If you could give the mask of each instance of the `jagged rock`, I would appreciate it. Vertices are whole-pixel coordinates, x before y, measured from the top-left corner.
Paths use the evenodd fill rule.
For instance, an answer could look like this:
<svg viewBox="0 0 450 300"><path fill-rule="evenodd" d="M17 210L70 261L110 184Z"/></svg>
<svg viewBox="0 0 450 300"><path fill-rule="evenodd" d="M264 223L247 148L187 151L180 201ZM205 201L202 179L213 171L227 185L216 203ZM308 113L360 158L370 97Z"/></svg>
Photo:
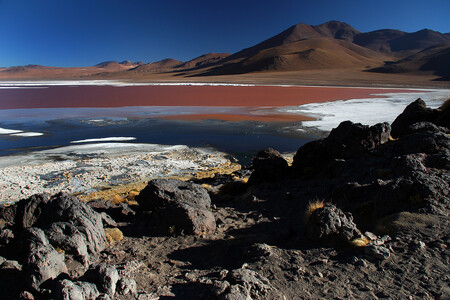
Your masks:
<svg viewBox="0 0 450 300"><path fill-rule="evenodd" d="M137 284L135 280L130 278L122 278L118 281L117 286L117 292L122 295L128 295L126 294L135 295L137 292Z"/></svg>
<svg viewBox="0 0 450 300"><path fill-rule="evenodd" d="M221 295L221 299L284 299L282 293L278 291L271 285L269 280L256 272L252 270L240 268L230 271L227 277L228 281L230 284Z"/></svg>
<svg viewBox="0 0 450 300"><path fill-rule="evenodd" d="M416 153L435 154L440 152L444 149L450 149L450 143L449 130L443 127L438 127L430 123L420 122L422 123L416 123L408 127L408 133L394 143L392 145L392 151L398 155Z"/></svg>
<svg viewBox="0 0 450 300"><path fill-rule="evenodd" d="M101 213L100 213L104 225L107 226L117 227L117 224L107 213L103 212Z"/></svg>
<svg viewBox="0 0 450 300"><path fill-rule="evenodd" d="M112 297L113 297L116 291L116 286L119 279L119 274L117 270L114 266L108 265L106 263L102 263L96 267L95 270L96 275L98 284L97 284L100 291L101 292L105 293Z"/></svg>
<svg viewBox="0 0 450 300"><path fill-rule="evenodd" d="M65 279L66 280L59 281L57 286L54 291L56 299L69 300L95 300L100 295L95 284L86 282L73 282L69 280Z"/></svg>
<svg viewBox="0 0 450 300"><path fill-rule="evenodd" d="M4 228L8 226L10 227L14 226L17 209L17 205L12 205L6 206L0 205L0 228Z"/></svg>
<svg viewBox="0 0 450 300"><path fill-rule="evenodd" d="M417 122L431 122L438 117L438 111L433 109L427 108L425 102L420 98L408 105L402 113L393 121L391 133L392 137L397 138L403 136L409 132L409 126Z"/></svg>
<svg viewBox="0 0 450 300"><path fill-rule="evenodd" d="M299 175L312 175L320 172L331 162L338 159L346 159L359 157L374 149L378 146L388 141L390 134L390 127L388 123L380 123L370 127L359 123L353 123L350 121L344 121L338 127L333 129L327 138L317 141L310 142L304 145L299 149L294 157L292 167L295 172Z"/></svg>
<svg viewBox="0 0 450 300"><path fill-rule="evenodd" d="M379 245L372 245L374 244L364 247L364 253L371 257L372 257L379 260L384 260L389 258L390 257L390 253L389 249L383 246Z"/></svg>
<svg viewBox="0 0 450 300"><path fill-rule="evenodd" d="M315 210L308 219L307 228L307 235L311 240L316 241L328 239L338 238L339 240L347 242L361 236L361 232L357 228L356 224L353 221L353 217L349 212L345 213L334 205L327 203L322 207Z"/></svg>
<svg viewBox="0 0 450 300"><path fill-rule="evenodd" d="M0 229L0 245L8 245L14 238L14 234L12 230L8 229Z"/></svg>
<svg viewBox="0 0 450 300"><path fill-rule="evenodd" d="M253 165L254 171L251 175L248 182L251 184L279 180L287 176L289 169L287 161L282 157L278 151L272 148L268 148L258 152L256 156L253 160Z"/></svg>
<svg viewBox="0 0 450 300"><path fill-rule="evenodd" d="M28 291L24 291L19 294L19 298L17 299L22 300L33 300L35 299L33 295L29 292Z"/></svg>
<svg viewBox="0 0 450 300"><path fill-rule="evenodd" d="M87 246L86 236L81 233L75 226L70 223L66 222L56 222L51 224L46 228L45 233L49 240L52 245L59 248L64 251L68 254L71 254L80 259L86 266L89 262L89 256Z"/></svg>
<svg viewBox="0 0 450 300"><path fill-rule="evenodd" d="M22 271L22 266L18 261L12 260L6 260L6 259L0 263L0 269L3 270L13 270Z"/></svg>
<svg viewBox="0 0 450 300"><path fill-rule="evenodd" d="M98 253L105 249L106 245L106 239L101 216L84 203L77 198L63 193L60 193L50 198L41 215L35 223L42 228L49 227L49 235L52 230L51 224L57 222L69 223L71 225L58 226L54 227L56 237L66 230L76 235L75 240L67 239L55 239L64 243L66 246L73 245L72 251L76 253L80 251L80 255L86 261L91 263L95 261ZM88 256L84 251L82 244L82 237L84 237Z"/></svg>
<svg viewBox="0 0 450 300"><path fill-rule="evenodd" d="M24 267L27 277L28 285L38 292L40 285L48 280L57 278L62 273L67 273L68 271L64 261L64 256L60 253L59 253L51 246L44 233L41 229L32 227L33 228L26 229L24 236L25 242L28 246L28 251Z"/></svg>
<svg viewBox="0 0 450 300"><path fill-rule="evenodd" d="M152 211L166 227L173 226L175 231L184 231L185 233L199 235L213 233L216 227L214 215L210 212L211 200L206 190L199 185L174 179L158 179L150 181L146 187L136 198L141 210L146 211Z"/></svg>

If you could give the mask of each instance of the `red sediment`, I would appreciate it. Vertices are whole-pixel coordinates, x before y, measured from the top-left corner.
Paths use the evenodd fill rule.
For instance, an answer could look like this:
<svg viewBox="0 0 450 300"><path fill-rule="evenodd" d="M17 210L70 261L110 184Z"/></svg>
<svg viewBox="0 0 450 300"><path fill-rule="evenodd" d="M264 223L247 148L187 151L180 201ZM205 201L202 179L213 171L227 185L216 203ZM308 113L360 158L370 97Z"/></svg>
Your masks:
<svg viewBox="0 0 450 300"><path fill-rule="evenodd" d="M12 89L0 89L0 109L47 108L90 107L115 107L138 106L220 106L243 107L268 107L291 106L329 101L380 97L372 94L409 92L413 90L389 89L352 88L326 87L287 87L265 86L127 86L123 87L109 86L49 86L45 88L35 89L18 88Z"/></svg>

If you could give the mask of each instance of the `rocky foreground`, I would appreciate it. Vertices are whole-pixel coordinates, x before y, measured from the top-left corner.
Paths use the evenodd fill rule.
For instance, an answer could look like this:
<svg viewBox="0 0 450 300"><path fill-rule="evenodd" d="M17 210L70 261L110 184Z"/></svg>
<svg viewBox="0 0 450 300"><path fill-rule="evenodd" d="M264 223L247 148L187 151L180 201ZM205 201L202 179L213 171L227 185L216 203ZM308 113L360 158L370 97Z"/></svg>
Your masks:
<svg viewBox="0 0 450 300"><path fill-rule="evenodd" d="M229 175L218 175L213 178L184 181L169 179L152 180L133 199L129 197L114 203L98 199L86 203L73 196L62 193L51 196L39 194L0 209L0 285L4 299L275 299L359 298L364 299L392 298L397 299L450 299L449 245L450 241L449 213L450 187L450 104L448 100L441 109L431 110L419 99L408 106L392 125L385 123L372 126L343 122L324 139L306 144L299 149L291 166L273 149L262 150L254 159L252 171L242 170Z"/></svg>

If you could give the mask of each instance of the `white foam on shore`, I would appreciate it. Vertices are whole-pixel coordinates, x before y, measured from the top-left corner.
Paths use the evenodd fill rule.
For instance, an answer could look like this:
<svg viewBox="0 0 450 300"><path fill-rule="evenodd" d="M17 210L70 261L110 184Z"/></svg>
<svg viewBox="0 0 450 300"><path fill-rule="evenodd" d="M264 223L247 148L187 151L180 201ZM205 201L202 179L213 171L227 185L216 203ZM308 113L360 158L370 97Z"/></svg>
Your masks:
<svg viewBox="0 0 450 300"><path fill-rule="evenodd" d="M20 130L14 130L10 129L0 128L0 134L9 134L7 135L12 134L24 132Z"/></svg>
<svg viewBox="0 0 450 300"><path fill-rule="evenodd" d="M426 92L418 93L398 93L382 94L388 98L357 99L344 100L320 103L314 103L298 106L281 108L277 109L279 112L298 114L310 116L317 119L313 121L306 121L302 122L302 127L313 127L325 131L329 131L337 126L344 121L349 120L355 123L360 123L368 125L372 125L382 122L387 122L391 123L405 108L409 104L417 98L423 99L429 108L438 108L450 95L450 90L427 90Z"/></svg>
<svg viewBox="0 0 450 300"><path fill-rule="evenodd" d="M42 136L43 134L44 133L34 132L25 132L21 130L17 130L11 129L0 128L0 135L18 136L21 137L31 137Z"/></svg>
<svg viewBox="0 0 450 300"><path fill-rule="evenodd" d="M20 133L10 134L13 136L27 137L31 137L42 136L43 134L44 133L34 132L24 132Z"/></svg>
<svg viewBox="0 0 450 300"><path fill-rule="evenodd" d="M87 139L82 140L72 141L70 142L73 143L86 143L99 142L103 142L120 141L127 141L136 140L136 138L134 137L108 137L106 138ZM101 121L99 120L94 120L97 121ZM92 119L91 121L93 121Z"/></svg>

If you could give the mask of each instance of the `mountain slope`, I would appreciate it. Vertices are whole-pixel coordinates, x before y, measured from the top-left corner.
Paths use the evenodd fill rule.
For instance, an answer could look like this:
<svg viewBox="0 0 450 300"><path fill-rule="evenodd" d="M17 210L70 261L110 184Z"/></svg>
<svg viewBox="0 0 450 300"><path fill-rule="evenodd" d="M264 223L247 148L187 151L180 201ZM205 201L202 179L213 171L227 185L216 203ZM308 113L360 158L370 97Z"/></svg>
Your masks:
<svg viewBox="0 0 450 300"><path fill-rule="evenodd" d="M212 70L210 74L225 74L244 73L258 71L286 71L315 69L338 68L355 66L364 67L368 65L376 65L381 63L386 57L369 49L364 48L343 40L324 38L310 38L262 50L238 62L227 64Z"/></svg>
<svg viewBox="0 0 450 300"><path fill-rule="evenodd" d="M385 73L404 73L413 72L430 71L434 74L440 76L442 80L450 80L450 43L442 45L430 47L415 54L393 63L388 63L381 67L371 69L370 72Z"/></svg>
<svg viewBox="0 0 450 300"><path fill-rule="evenodd" d="M209 66L216 63L229 56L231 55L228 53L208 53L193 59L189 61L176 66L176 68L185 69L200 68Z"/></svg>

